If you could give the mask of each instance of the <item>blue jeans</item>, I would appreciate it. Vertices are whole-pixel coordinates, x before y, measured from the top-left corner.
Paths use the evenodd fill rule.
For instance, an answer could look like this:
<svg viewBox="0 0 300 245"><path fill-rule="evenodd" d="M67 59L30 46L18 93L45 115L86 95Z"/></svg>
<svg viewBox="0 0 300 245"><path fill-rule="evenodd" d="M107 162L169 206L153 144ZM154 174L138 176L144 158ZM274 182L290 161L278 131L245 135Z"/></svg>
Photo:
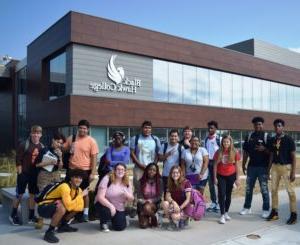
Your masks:
<svg viewBox="0 0 300 245"><path fill-rule="evenodd" d="M270 202L268 186L268 181L267 168L265 167L253 167L249 166L247 170L246 191L245 199L244 208L250 209L252 201L253 193L253 189L255 185L257 178L258 180L260 185L260 189L262 196L263 201L263 205L262 209L265 211L268 211L270 207Z"/></svg>

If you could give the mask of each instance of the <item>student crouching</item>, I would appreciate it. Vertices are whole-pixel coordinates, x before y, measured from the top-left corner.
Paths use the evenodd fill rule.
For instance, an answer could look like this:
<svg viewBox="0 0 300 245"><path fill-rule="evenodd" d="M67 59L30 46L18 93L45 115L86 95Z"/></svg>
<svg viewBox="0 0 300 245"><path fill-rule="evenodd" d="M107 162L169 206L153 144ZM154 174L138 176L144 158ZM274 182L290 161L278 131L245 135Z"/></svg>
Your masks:
<svg viewBox="0 0 300 245"><path fill-rule="evenodd" d="M117 163L114 168L110 175L106 175L99 184L96 197L95 198L95 204L96 212L98 212L100 219L100 229L104 232L110 232L108 222L111 221L112 225L112 229L116 231L121 231L126 228L126 224L125 203L128 202L133 201L134 197L133 198L132 186L130 185L126 167L123 163Z"/></svg>

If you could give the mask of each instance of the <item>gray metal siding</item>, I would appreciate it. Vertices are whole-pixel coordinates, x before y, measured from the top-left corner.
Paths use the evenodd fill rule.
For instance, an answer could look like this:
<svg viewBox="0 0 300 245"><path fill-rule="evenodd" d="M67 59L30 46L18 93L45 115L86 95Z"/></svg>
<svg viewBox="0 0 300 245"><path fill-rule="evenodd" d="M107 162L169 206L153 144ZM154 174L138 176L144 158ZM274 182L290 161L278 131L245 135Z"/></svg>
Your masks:
<svg viewBox="0 0 300 245"><path fill-rule="evenodd" d="M153 60L150 58L119 52L93 47L74 44L72 47L72 94L76 95L121 98L143 100L152 100L153 88ZM117 55L115 62L115 67L124 67L125 75L130 80L137 79L141 80L141 87L138 87L136 94L104 91L93 92L89 87L90 82L96 83L105 82L109 84L114 84L114 82L109 79L107 75L107 66L112 55Z"/></svg>
<svg viewBox="0 0 300 245"><path fill-rule="evenodd" d="M255 40L254 45L254 49L255 51L254 56L260 58L274 62L292 67L299 69L300 69L300 54L296 52L268 43L260 40Z"/></svg>

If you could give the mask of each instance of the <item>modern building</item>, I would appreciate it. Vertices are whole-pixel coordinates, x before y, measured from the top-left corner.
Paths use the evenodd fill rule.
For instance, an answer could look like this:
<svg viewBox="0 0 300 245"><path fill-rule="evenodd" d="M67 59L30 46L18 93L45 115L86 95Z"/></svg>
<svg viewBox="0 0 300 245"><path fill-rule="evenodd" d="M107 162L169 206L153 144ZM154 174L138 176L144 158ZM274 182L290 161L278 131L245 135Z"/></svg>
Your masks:
<svg viewBox="0 0 300 245"><path fill-rule="evenodd" d="M283 59L271 59L271 53L267 49L275 45L260 45L261 50L266 49L265 56L257 56L255 51L257 47L254 40L221 48L109 20L75 12L69 12L27 46L27 61L17 65L13 82L15 110L17 122L13 130L19 133L15 137L15 142L26 135L26 128L33 124L41 124L45 129L45 136L58 129L67 135L71 134L80 119L88 119L91 123L91 134L98 141L101 151L107 146L113 131L117 129L124 131L127 137L137 134L143 120L152 120L154 127L154 134L158 135L162 141L166 140L169 128L180 128L189 125L195 129L194 133L204 138L206 134L206 125L209 120L219 121L220 132L230 132L239 148L248 131L252 129L251 120L253 116L262 116L266 119L265 126L266 130L273 130L272 122L276 117L286 120L286 130L295 138L300 151L300 54L277 47L271 51ZM286 56L282 58L279 52L283 52Z"/></svg>

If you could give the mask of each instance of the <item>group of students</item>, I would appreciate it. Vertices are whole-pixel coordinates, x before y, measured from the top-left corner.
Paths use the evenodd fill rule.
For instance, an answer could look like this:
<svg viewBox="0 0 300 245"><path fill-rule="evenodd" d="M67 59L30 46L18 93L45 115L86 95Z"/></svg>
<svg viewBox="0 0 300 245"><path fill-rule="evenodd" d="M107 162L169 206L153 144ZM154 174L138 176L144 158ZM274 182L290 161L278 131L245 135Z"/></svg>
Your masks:
<svg viewBox="0 0 300 245"><path fill-rule="evenodd" d="M190 218L198 220L202 217L205 204L203 197L204 190L208 181L211 203L207 211L221 212L219 223L224 224L232 218L228 215L233 187L240 185L239 170L240 155L230 135L217 135L218 123L214 121L208 122L208 135L202 144L197 136L194 137L192 128L186 126L183 131L183 139L179 141L179 133L177 129L170 130L168 142L161 144L160 139L152 134L152 122L144 121L141 127L141 133L130 139L130 146L125 145L125 134L119 131L113 133L111 145L100 160L99 170L105 169L102 165L107 166L105 174L99 173L99 179L96 186L94 205L100 220L100 229L106 233L111 229L119 231L126 229L126 206L137 206L138 221L141 228L160 226L162 217L169 218L168 230L177 230L186 227ZM95 140L89 134L89 121L81 120L78 124L77 133L66 138L58 133L54 134L50 148L39 142L43 132L41 126L32 126L29 139L21 144L17 152L17 181L16 194L10 219L13 225L21 224L16 210L28 184L30 199L29 222L34 222L38 228L42 227L43 218L51 218L51 223L44 236L44 240L55 243L59 241L54 232L57 227L57 232L74 232L78 230L69 224L75 216L82 221L88 221L89 205L89 186L97 174L96 162L99 150ZM289 194L291 215L286 224L293 224L297 221L296 198L294 188L296 162L294 141L283 131L284 121L280 119L274 120L275 136L271 137L263 129L264 118L255 117L252 121L255 130L246 136L243 146L243 158L242 171L247 174L245 203L240 215L251 214L251 206L253 189L258 178L263 198L263 217L270 221L278 219L278 187L281 177ZM268 181L271 170L272 177L272 210L269 212L269 200ZM134 164L133 173L133 187L129 179L127 167L131 158ZM60 181L60 170L66 167L66 179L58 184L52 184ZM38 218L36 218L34 210L36 200L38 204ZM158 160L163 162L162 175L158 166ZM38 202L36 196L42 196Z"/></svg>

